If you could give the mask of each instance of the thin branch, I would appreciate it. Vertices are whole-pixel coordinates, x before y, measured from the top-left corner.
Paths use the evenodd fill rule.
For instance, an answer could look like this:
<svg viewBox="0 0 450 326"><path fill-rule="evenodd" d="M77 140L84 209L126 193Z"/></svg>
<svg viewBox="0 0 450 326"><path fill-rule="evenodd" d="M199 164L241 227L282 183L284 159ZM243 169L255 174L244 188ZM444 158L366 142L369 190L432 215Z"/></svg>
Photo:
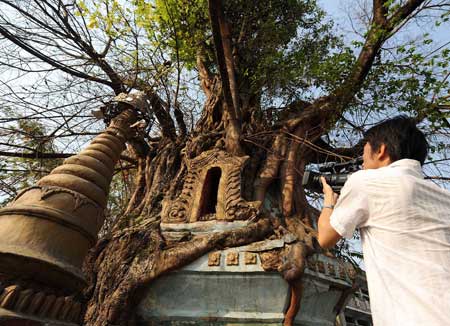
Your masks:
<svg viewBox="0 0 450 326"><path fill-rule="evenodd" d="M108 86L113 88L113 83L104 79L98 78L74 69L57 61L46 55L41 52L9 32L9 31L0 25L0 34L2 35L13 43L32 55L42 60L42 61L71 75L77 77L87 80L100 83Z"/></svg>
<svg viewBox="0 0 450 326"><path fill-rule="evenodd" d="M432 180L450 181L450 177L433 176L426 176L425 179Z"/></svg>
<svg viewBox="0 0 450 326"><path fill-rule="evenodd" d="M75 155L74 153L46 153L38 152L28 153L8 152L4 151L0 151L0 156L15 157L19 158L34 159L47 159L66 158Z"/></svg>
<svg viewBox="0 0 450 326"><path fill-rule="evenodd" d="M0 151L0 156L12 157L28 159L50 159L67 158L76 155L75 153L46 153L40 152L24 153L12 152ZM137 164L137 161L129 156L122 155L121 154L120 159L128 162L132 164Z"/></svg>
<svg viewBox="0 0 450 326"><path fill-rule="evenodd" d="M387 8L384 3L386 1L380 0L374 0L373 3L373 8L374 16L373 21L377 24L381 26L385 25L387 21L387 16L388 12Z"/></svg>

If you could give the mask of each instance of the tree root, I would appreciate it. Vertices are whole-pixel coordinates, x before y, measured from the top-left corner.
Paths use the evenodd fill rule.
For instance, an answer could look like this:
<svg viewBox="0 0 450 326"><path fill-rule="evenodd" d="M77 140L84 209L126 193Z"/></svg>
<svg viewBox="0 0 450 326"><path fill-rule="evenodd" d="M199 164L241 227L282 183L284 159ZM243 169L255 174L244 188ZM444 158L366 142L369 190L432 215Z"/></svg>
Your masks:
<svg viewBox="0 0 450 326"><path fill-rule="evenodd" d="M113 238L101 240L86 261L85 270L90 276L91 287L85 292L88 302L84 320L84 324L93 326L118 325L130 325L134 320L134 310L144 294L144 289L154 280L161 275L181 267L191 262L214 249L244 245L263 239L269 235L272 230L272 226L268 218L263 218L258 221L238 230L210 234L206 236L195 238L187 242L183 242L174 247L165 249L163 240L156 224L152 228L131 230Z"/></svg>
<svg viewBox="0 0 450 326"><path fill-rule="evenodd" d="M290 288L290 302L287 310L285 313L285 318L283 322L283 326L290 326L294 325L294 321L297 314L300 309L300 305L303 292L303 283L302 279L299 279L290 283L289 282Z"/></svg>

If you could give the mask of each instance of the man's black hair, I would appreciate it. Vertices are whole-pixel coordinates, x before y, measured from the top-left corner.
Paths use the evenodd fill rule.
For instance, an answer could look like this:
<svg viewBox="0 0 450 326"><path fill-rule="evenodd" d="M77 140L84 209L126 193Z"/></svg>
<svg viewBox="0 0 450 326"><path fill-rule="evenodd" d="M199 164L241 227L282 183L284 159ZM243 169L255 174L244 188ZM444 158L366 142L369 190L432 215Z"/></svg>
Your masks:
<svg viewBox="0 0 450 326"><path fill-rule="evenodd" d="M415 120L404 115L400 115L382 122L369 129L364 136L364 143L368 142L374 152L380 149L381 144L385 144L387 152L392 162L402 159L413 159L419 161L423 165L428 153L428 143L423 133L416 126Z"/></svg>

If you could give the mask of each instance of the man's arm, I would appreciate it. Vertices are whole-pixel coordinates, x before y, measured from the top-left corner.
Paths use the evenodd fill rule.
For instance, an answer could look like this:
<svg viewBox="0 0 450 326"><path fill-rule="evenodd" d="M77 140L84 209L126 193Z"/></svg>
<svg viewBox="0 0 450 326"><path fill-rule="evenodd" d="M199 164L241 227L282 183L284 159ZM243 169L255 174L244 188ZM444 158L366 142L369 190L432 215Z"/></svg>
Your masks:
<svg viewBox="0 0 450 326"><path fill-rule="evenodd" d="M336 243L340 240L341 236L330 224L330 217L333 211L333 208L336 203L337 199L337 194L333 192L332 188L327 184L325 178L321 177L323 187L324 197L324 206L319 217L318 224L318 241L321 247L326 249L334 247Z"/></svg>
<svg viewBox="0 0 450 326"><path fill-rule="evenodd" d="M318 224L318 242L322 248L326 249L334 247L337 242L341 239L341 237L330 224L330 217L332 213L332 209L327 208L323 208L319 217Z"/></svg>

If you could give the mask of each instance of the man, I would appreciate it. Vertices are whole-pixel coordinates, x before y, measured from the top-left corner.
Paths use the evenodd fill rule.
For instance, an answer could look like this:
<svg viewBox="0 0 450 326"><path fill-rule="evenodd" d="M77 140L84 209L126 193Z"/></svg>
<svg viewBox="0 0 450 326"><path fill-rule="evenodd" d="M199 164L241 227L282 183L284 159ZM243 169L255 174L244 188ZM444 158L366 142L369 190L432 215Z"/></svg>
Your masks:
<svg viewBox="0 0 450 326"><path fill-rule="evenodd" d="M424 180L421 169L427 155L428 145L423 133L417 128L413 120L404 116L399 116L381 123L369 129L365 135L365 143L363 157L363 169L351 175L342 190L339 199L323 177L324 205L318 223L318 241L323 248L332 248L341 237L351 238L356 227L360 229L373 321L375 326L403 325L412 326L437 326L450 325L450 192L440 188L431 182Z"/></svg>

